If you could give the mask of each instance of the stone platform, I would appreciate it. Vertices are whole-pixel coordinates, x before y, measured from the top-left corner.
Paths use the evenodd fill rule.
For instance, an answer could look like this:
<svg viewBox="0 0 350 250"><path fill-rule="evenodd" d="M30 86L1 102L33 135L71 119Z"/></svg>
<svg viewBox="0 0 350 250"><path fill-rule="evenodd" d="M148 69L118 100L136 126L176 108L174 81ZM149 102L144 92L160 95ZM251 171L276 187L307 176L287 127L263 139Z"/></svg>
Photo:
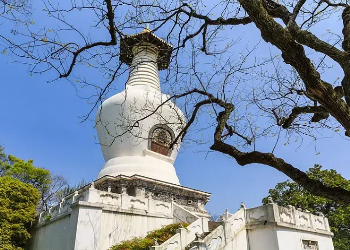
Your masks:
<svg viewBox="0 0 350 250"><path fill-rule="evenodd" d="M130 177L121 175L116 177L110 176L104 176L63 199L60 204L39 215L37 224L34 230L29 250L88 250L93 249L106 250L119 242L136 237L144 236L150 231L175 222L185 222L190 223L199 218L208 221L209 216L204 207L211 194L197 190L136 175ZM207 222L199 227L207 231Z"/></svg>

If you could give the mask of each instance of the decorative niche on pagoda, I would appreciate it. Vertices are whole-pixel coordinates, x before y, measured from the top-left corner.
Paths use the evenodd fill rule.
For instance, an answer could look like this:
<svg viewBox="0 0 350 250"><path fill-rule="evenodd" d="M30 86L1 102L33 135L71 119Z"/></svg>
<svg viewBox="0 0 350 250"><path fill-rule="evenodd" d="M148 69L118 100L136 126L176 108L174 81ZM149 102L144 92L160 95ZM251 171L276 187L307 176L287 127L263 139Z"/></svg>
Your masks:
<svg viewBox="0 0 350 250"><path fill-rule="evenodd" d="M185 125L184 115L178 107L170 101L164 102L170 97L161 92L158 71L168 68L171 54L172 46L156 36L149 29L145 29L136 35L125 36L121 41L120 52L120 61L130 66L130 71L125 90L111 97L102 103L97 112L96 119L97 132L104 158L105 163L98 177L108 175L113 176L124 175L128 176L137 175L143 176L175 184L180 184L173 165L179 149L180 143L170 148L172 142Z"/></svg>

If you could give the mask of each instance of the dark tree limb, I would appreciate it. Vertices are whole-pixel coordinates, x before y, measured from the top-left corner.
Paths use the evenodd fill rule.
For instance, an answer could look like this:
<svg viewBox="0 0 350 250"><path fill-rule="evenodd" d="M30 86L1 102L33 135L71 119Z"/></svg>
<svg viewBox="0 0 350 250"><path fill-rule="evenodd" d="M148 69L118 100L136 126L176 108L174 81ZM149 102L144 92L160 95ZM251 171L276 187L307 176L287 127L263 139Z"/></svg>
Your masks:
<svg viewBox="0 0 350 250"><path fill-rule="evenodd" d="M321 2L323 2L327 3L328 6L335 7L347 7L348 5L349 4L341 3L333 3L328 0L321 0Z"/></svg>
<svg viewBox="0 0 350 250"><path fill-rule="evenodd" d="M343 68L345 75L342 81L342 85L345 93L345 99L348 105L350 105L350 64L349 60L350 52L350 8L348 5L340 3L334 4L327 0L320 0L319 5L325 2L328 6L337 7L341 6L345 8L342 14L344 28L342 30L344 38L342 45L345 52L338 49L332 45L320 39L310 32L309 31L301 30L295 21L298 12L305 2L304 0L300 0L297 4L294 9L293 14L288 11L285 7L279 4L275 3L271 4L272 0L264 0L274 6L272 7L268 8L269 4L265 4L267 11L271 14L282 19L291 33L291 34L296 41L313 49L318 52L322 53L328 56L338 63Z"/></svg>
<svg viewBox="0 0 350 250"><path fill-rule="evenodd" d="M234 129L232 128L234 127L230 126L226 123L225 127L227 131L227 133L222 135L222 139L224 140L225 139L229 136L237 135L239 137L244 140L245 140L248 145L251 145L252 141L251 139L246 136L245 136L238 132Z"/></svg>
<svg viewBox="0 0 350 250"><path fill-rule="evenodd" d="M232 157L236 160L239 165L244 166L250 164L256 163L265 165L270 166L283 173L302 186L312 194L326 198L340 203L346 205L350 205L350 191L337 187L331 187L325 186L322 182L309 178L306 173L296 168L282 159L276 157L271 153L264 153L256 151L249 152L249 153L240 151L235 147L231 145L225 143L221 141L215 141L211 148L213 150L223 153Z"/></svg>
<svg viewBox="0 0 350 250"><path fill-rule="evenodd" d="M199 19L203 20L208 25L241 25L239 24L245 25L251 23L252 23L252 21L249 17L237 18L229 18L225 19L221 17L216 19L212 19L205 15L202 15L195 12L193 8L192 8L187 4L182 5L187 8L191 10L189 11L183 8L179 9L179 12L181 12L189 16Z"/></svg>
<svg viewBox="0 0 350 250"><path fill-rule="evenodd" d="M324 107L320 106L306 106L302 107L295 107L293 108L291 113L288 118L285 118L281 124L284 129L286 129L290 127L295 119L301 114L312 113L316 114L317 113L326 113L328 114L327 110Z"/></svg>
<svg viewBox="0 0 350 250"><path fill-rule="evenodd" d="M81 48L74 52L73 53L73 58L70 64L69 68L67 72L63 74L60 74L59 78L64 78L68 77L71 73L76 63L78 56L83 52L92 48L100 46L109 46L114 45L117 43L109 42L98 42L90 44L89 44Z"/></svg>
<svg viewBox="0 0 350 250"><path fill-rule="evenodd" d="M233 109L231 110L235 109L233 104L224 102L222 99L214 97L215 96L210 93L206 91L200 90L196 88L192 90L179 95L175 95L169 98L166 102L171 99L177 99L195 93L208 97L204 100L199 102L195 105L194 110L192 113L191 117L187 122L186 126L182 129L174 140L171 144L170 147L171 148L176 144L177 144L180 139L182 141L184 137L187 133L189 128L194 122L197 114L200 108L201 107L208 104L216 104L220 106L221 107L225 107L229 105Z"/></svg>
<svg viewBox="0 0 350 250"><path fill-rule="evenodd" d="M181 142L186 134L189 128L193 123L200 108L201 107L207 104L211 104L213 100L209 99L204 99L206 100L201 101L196 104L191 116L185 126L175 138L171 144L169 148L172 149L175 144L177 144L180 139L181 139Z"/></svg>
<svg viewBox="0 0 350 250"><path fill-rule="evenodd" d="M291 24L289 29L291 33L297 42L307 46L308 47L316 51L324 54L328 56L338 63L342 66L345 66L348 62L348 55L335 47L324 41L320 39L310 32L309 31L301 30L298 26Z"/></svg>
<svg viewBox="0 0 350 250"><path fill-rule="evenodd" d="M224 106L224 111L220 112L217 118L217 126L214 135L214 142L210 149L223 153L232 157L236 160L239 165L244 166L250 164L257 163L270 166L285 174L294 181L301 185L307 190L314 195L321 196L333 200L342 204L350 204L350 191L337 187L330 187L326 186L320 181L309 178L307 174L296 168L282 159L276 157L271 153L264 153L256 151L248 152L242 152L235 147L222 141L222 135L230 115L234 108L234 106L230 103Z"/></svg>
<svg viewBox="0 0 350 250"><path fill-rule="evenodd" d="M328 56L341 65L345 66L348 61L348 55L330 44L320 39L310 32L303 30L296 24L295 20L302 6L305 2L304 0L300 0L295 7L291 14L286 7L271 0L263 0L263 5L265 6L267 13L273 17L282 19L290 33L297 42L302 44L316 51L324 54Z"/></svg>
<svg viewBox="0 0 350 250"><path fill-rule="evenodd" d="M349 60L350 54L350 8L348 5L343 11L342 15L343 23L343 27L342 31L344 39L342 43L342 47L348 54L348 59L347 64L343 69L345 74L343 79L342 80L342 86L344 91L345 97L346 102L350 105L350 64Z"/></svg>
<svg viewBox="0 0 350 250"><path fill-rule="evenodd" d="M68 77L71 73L76 63L78 56L83 52L92 48L100 46L109 46L116 45L117 43L117 38L116 34L118 33L120 37L122 34L116 27L114 21L114 12L111 0L105 0L107 7L107 14L106 14L108 21L109 25L108 29L110 34L111 40L108 42L97 42L85 45L86 46L82 47L73 53L73 58L68 69L68 71L63 74L60 74L59 78L64 78Z"/></svg>
<svg viewBox="0 0 350 250"><path fill-rule="evenodd" d="M344 38L342 45L344 51L350 52L350 5L343 10L342 16L343 22L343 27L342 31Z"/></svg>
<svg viewBox="0 0 350 250"><path fill-rule="evenodd" d="M288 22L287 27L288 27L293 23L295 22L296 18L298 15L303 5L305 4L306 0L299 0L295 7L294 8L293 13L290 18Z"/></svg>
<svg viewBox="0 0 350 250"><path fill-rule="evenodd" d="M309 96L316 100L329 111L330 114L343 126L346 131L350 131L350 107L340 98L337 95L330 84L324 81L322 81L319 73L305 53L303 46L294 41L292 34L273 19L265 9L261 1L257 0L240 0L241 4L261 32L263 39L267 42L271 43L280 49L285 62L295 68L305 85L306 90Z"/></svg>

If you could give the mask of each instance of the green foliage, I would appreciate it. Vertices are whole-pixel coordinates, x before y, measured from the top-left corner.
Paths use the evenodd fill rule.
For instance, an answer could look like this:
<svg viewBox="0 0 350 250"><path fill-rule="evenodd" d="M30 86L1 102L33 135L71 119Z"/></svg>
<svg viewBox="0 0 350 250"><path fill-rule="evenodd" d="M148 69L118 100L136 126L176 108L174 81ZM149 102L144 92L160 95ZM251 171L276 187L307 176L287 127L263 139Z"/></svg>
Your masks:
<svg viewBox="0 0 350 250"><path fill-rule="evenodd" d="M22 249L25 244L30 237L28 230L31 223L35 220L36 213L36 209L40 196L40 192L31 185L22 182L9 176L0 177L0 249L9 250L15 249L18 250Z"/></svg>
<svg viewBox="0 0 350 250"><path fill-rule="evenodd" d="M0 176L2 176L6 173L4 173L5 169L5 167L8 163L8 157L5 153L4 151L4 147L1 147L0 145Z"/></svg>
<svg viewBox="0 0 350 250"><path fill-rule="evenodd" d="M14 156L10 155L8 157L9 163L3 165L5 175L11 176L25 183L32 184L36 188L40 190L44 190L49 188L51 181L50 171L42 168L35 167L32 160L25 161Z"/></svg>
<svg viewBox="0 0 350 250"><path fill-rule="evenodd" d="M133 240L124 241L110 248L110 250L148 250L151 246L155 245L154 244L155 239L159 244L161 244L176 234L176 230L182 227L187 227L189 223L175 223L166 226L160 229L155 230L147 234L146 237L142 238L141 237L132 239Z"/></svg>
<svg viewBox="0 0 350 250"><path fill-rule="evenodd" d="M39 212L47 210L53 204L57 203L57 199L59 195L61 190L68 184L64 177L57 175L52 175L49 170L43 169L45 168L35 167L32 160L25 161L14 156L5 154L4 148L0 147L0 176L10 176L21 181L25 183L30 184L35 188L38 189L41 195L40 202L38 206L37 211Z"/></svg>
<svg viewBox="0 0 350 250"><path fill-rule="evenodd" d="M277 184L274 189L269 189L269 195L277 204L282 206L291 205L301 209L308 210L313 213L320 212L324 214L328 218L331 229L334 234L333 242L336 250L350 250L350 206L346 207L340 205L333 201L321 197L315 196L311 194L301 186L294 182L286 181ZM350 181L344 178L334 170L322 170L320 165L316 165L308 170L307 175L313 179L321 181L325 185L332 187L340 187L350 191ZM264 197L263 204L267 204L267 197Z"/></svg>
<svg viewBox="0 0 350 250"><path fill-rule="evenodd" d="M124 241L117 245L113 246L110 250L146 250L153 245L154 245L154 240L153 240L149 238L135 238L133 239L128 241Z"/></svg>
<svg viewBox="0 0 350 250"><path fill-rule="evenodd" d="M41 195L40 203L38 207L38 211L42 211L48 209L47 203L45 199L50 190L52 182L52 177L50 171L42 168L35 167L33 164L33 160L29 160L27 161L23 160L11 155L7 155L9 156L4 157L0 164L1 169L0 173L4 176L10 176L21 181L25 183L30 184L35 188L38 189ZM3 155L5 153L2 151Z"/></svg>

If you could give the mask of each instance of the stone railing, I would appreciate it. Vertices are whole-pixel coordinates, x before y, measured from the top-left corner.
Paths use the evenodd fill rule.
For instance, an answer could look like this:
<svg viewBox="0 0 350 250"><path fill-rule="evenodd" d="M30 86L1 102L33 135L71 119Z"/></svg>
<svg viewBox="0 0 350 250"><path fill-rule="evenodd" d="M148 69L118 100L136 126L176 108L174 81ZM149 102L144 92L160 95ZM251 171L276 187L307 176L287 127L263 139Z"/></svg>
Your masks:
<svg viewBox="0 0 350 250"><path fill-rule="evenodd" d="M225 213L222 217L223 217L223 220L225 232L226 242L228 242L236 236L241 230L245 229L246 221L246 212L245 214L246 209L243 207L241 207L236 213L231 215L228 218ZM225 217L226 215L227 219Z"/></svg>
<svg viewBox="0 0 350 250"><path fill-rule="evenodd" d="M243 249L247 249L246 236L246 229L250 229L261 228L261 226L277 225L277 226L293 228L300 230L314 232L329 235L333 235L330 231L327 218L321 214L315 215L307 211L302 211L292 206L283 207L273 203L271 203L260 207L248 209L242 204L240 209L234 214L229 213L228 210L221 217L222 220L220 225L203 239L199 238L192 242L191 245L190 250L217 250L226 248L233 249L238 246Z"/></svg>
<svg viewBox="0 0 350 250"><path fill-rule="evenodd" d="M56 206L51 207L48 211L42 212L38 217L38 226L45 224L69 214L74 206L80 203L91 204L102 206L107 210L117 210L150 215L160 214L171 218L173 214L173 203L159 200L155 200L150 197L145 197L144 191L129 196L125 189L120 193L111 192L111 190L104 191L96 189L93 182L91 184L63 198L61 202ZM188 215L183 210L181 213L179 209L179 214L180 218L186 219L186 222L192 222L197 219L192 214Z"/></svg>
<svg viewBox="0 0 350 250"><path fill-rule="evenodd" d="M78 191L76 191L76 192L65 197L64 197L58 205L50 207L48 211L41 212L38 217L38 225L41 225L53 220L70 213L72 205L73 205L80 201L86 200L88 196L88 190L90 189L82 189Z"/></svg>
<svg viewBox="0 0 350 250"><path fill-rule="evenodd" d="M202 244L201 245L205 247L205 249L209 250L213 250L220 249L226 244L225 235L225 229L223 225L220 225L215 229L208 235L202 240Z"/></svg>
<svg viewBox="0 0 350 250"><path fill-rule="evenodd" d="M315 232L328 235L332 235L329 227L327 218L321 214L314 215L307 211L302 211L291 206L284 207L271 203L260 207L248 209L242 204L240 209L233 215L227 211L221 218L223 223L203 238L201 237L206 230L202 230L205 223L202 218L198 218L193 222L186 229L182 228L178 230L177 234L159 246L153 246L151 250L182 250L186 249L195 250L216 250L223 249L228 246L231 247L237 246L244 247L241 249L246 249L247 245L246 238L246 229L260 228L263 224L267 226L272 225L284 227L294 228L299 230ZM177 220L183 222L187 220L192 220L197 217L174 203L174 210L177 214ZM174 220L176 219L174 214Z"/></svg>
<svg viewBox="0 0 350 250"><path fill-rule="evenodd" d="M179 250L183 249L196 239L197 236L202 234L207 231L208 226L207 225L207 218L200 218L182 207L174 203L173 206L174 222L181 222L192 223L185 228L178 229L176 234L165 242L158 246L152 246L150 250Z"/></svg>
<svg viewBox="0 0 350 250"><path fill-rule="evenodd" d="M220 225L204 238L202 239L198 239L192 243L191 250L214 250L223 249L225 245L226 245L230 242L232 242L238 233L245 229L245 210L243 207L234 214L229 214L228 209L222 217L222 225Z"/></svg>
<svg viewBox="0 0 350 250"><path fill-rule="evenodd" d="M201 235L204 233L202 225L203 223L203 218L198 218L195 222L191 223L188 227L178 229L176 234L172 237L160 245L158 246L153 246L152 245L151 250L179 250L183 249L196 239L197 235Z"/></svg>
<svg viewBox="0 0 350 250"><path fill-rule="evenodd" d="M272 203L259 207L246 210L246 215L247 225L251 227L255 225L273 223L279 226L295 228L300 230L316 232L328 234L332 234L329 227L328 220L325 216L321 214L315 215L307 211L303 211L292 206L283 207L273 203Z"/></svg>
<svg viewBox="0 0 350 250"><path fill-rule="evenodd" d="M158 246L153 246L149 249L152 250L181 250L181 232L177 233L172 237L160 245Z"/></svg>
<svg viewBox="0 0 350 250"><path fill-rule="evenodd" d="M173 203L173 212L174 222L183 223L192 223L198 219L199 217L191 212L175 203Z"/></svg>

